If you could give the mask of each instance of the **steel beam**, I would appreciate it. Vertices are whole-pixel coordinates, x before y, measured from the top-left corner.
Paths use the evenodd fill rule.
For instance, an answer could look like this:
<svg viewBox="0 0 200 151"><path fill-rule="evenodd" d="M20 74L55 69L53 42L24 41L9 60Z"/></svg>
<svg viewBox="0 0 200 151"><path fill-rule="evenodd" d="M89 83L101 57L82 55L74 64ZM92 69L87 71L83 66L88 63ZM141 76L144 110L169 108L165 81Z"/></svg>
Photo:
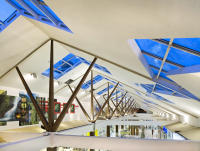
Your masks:
<svg viewBox="0 0 200 151"><path fill-rule="evenodd" d="M138 73L138 72L126 67L119 64L111 61L100 56L98 56L85 50L72 45L66 43L56 39L53 40L59 43L69 47L77 50L78 51L82 52L91 56L93 56L99 59L111 64L116 66L120 68L128 71L134 74L144 78L151 81L153 80L149 77L140 73Z"/></svg>
<svg viewBox="0 0 200 151"><path fill-rule="evenodd" d="M97 59L98 58L94 58L94 59L90 65L86 72L79 83L74 92L69 99L67 103L64 107L62 111L56 121L54 125L53 130L56 131L63 119L66 114L66 113L71 105L76 96L79 91L81 87L88 75L91 70Z"/></svg>
<svg viewBox="0 0 200 151"><path fill-rule="evenodd" d="M37 102L33 96L33 95L30 89L23 76L21 72L17 66L16 68L17 72L26 90L28 95L29 95L30 98L35 108L38 115L39 115L40 119L41 120L43 125L44 125L44 127L48 132L49 130L49 126L47 121L42 111L37 103Z"/></svg>
<svg viewBox="0 0 200 151"><path fill-rule="evenodd" d="M48 42L49 42L50 39L46 40L40 45L35 49L33 50L26 56L18 62L12 67L0 76L0 80L1 79L6 75L12 70L14 69L20 64L28 58L43 46Z"/></svg>
<svg viewBox="0 0 200 151"><path fill-rule="evenodd" d="M186 47L173 43L172 42L172 47L183 51L197 56L199 57L200 56L200 52ZM158 42L162 44L167 45L169 44L169 42L163 39L151 39L154 41Z"/></svg>
<svg viewBox="0 0 200 151"><path fill-rule="evenodd" d="M148 65L152 68L155 68L153 69L159 70L159 68L153 65ZM162 69L162 71L163 73L167 73L167 71Z"/></svg>
<svg viewBox="0 0 200 151"><path fill-rule="evenodd" d="M96 121L98 117L99 117L105 106L111 97L113 93L119 84L119 81L115 86L111 93L110 94L107 99L104 103L102 107L98 113L97 113L95 121Z"/></svg>
<svg viewBox="0 0 200 151"><path fill-rule="evenodd" d="M54 45L53 40L51 40L50 47L50 68L49 83L49 101L48 106L49 104L48 113L48 117L49 125L50 129L48 130L52 131L53 126L54 122Z"/></svg>
<svg viewBox="0 0 200 151"><path fill-rule="evenodd" d="M89 121L91 121L91 118L90 117L81 103L77 97L75 97L76 100L79 105L85 116L88 120ZM74 92L69 84L68 85L69 88L73 95Z"/></svg>

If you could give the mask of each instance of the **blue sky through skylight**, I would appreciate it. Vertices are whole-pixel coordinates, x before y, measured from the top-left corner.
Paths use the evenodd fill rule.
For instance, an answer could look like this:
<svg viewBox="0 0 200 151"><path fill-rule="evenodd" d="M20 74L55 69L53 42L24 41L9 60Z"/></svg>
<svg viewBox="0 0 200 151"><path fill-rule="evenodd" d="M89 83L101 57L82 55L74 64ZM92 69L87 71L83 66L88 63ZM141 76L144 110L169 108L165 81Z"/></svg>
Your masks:
<svg viewBox="0 0 200 151"><path fill-rule="evenodd" d="M13 14L13 13L17 10L5 1L7 0L0 0L0 19L3 23L8 17L9 19L9 16Z"/></svg>
<svg viewBox="0 0 200 151"><path fill-rule="evenodd" d="M64 75L68 72L80 65L80 64L85 63L88 65L90 65L90 62L85 59L74 55L75 54L70 53L62 59L56 63L54 65L54 79L58 79ZM96 68L105 72L109 74L111 74L106 68L100 65L96 64L95 63L94 68ZM49 67L48 69L43 72L42 75L49 77L50 69Z"/></svg>

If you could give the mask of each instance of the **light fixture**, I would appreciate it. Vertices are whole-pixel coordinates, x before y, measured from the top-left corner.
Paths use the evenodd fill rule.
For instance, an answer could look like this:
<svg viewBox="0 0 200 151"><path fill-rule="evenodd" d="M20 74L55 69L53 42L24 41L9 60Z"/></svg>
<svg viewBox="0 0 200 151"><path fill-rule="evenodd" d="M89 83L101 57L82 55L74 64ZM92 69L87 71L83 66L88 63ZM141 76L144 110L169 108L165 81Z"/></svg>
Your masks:
<svg viewBox="0 0 200 151"><path fill-rule="evenodd" d="M29 73L25 75L24 78L28 81L30 81L36 79L37 77L36 73Z"/></svg>

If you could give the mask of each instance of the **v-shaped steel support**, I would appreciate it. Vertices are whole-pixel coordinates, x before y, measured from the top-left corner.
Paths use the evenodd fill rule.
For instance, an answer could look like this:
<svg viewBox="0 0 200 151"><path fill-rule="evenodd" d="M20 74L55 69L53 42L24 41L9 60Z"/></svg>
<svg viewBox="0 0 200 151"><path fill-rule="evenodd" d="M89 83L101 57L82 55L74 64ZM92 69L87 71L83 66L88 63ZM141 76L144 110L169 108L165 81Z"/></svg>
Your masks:
<svg viewBox="0 0 200 151"><path fill-rule="evenodd" d="M102 106L100 110L97 114L95 120L96 121L100 115L107 103L111 97L115 90L119 84L119 81L115 86L111 93L109 95L107 99Z"/></svg>
<svg viewBox="0 0 200 151"><path fill-rule="evenodd" d="M112 118L114 114L120 104L121 104L127 93L128 92L126 92L123 97L122 97L120 101L115 108L111 115Z"/></svg>
<svg viewBox="0 0 200 151"><path fill-rule="evenodd" d="M91 70L97 59L98 58L94 58L94 59L85 73L78 85L73 93L64 107L62 111L58 117L53 127L53 130L56 131L62 121L66 114L66 113L74 100L81 87L88 75Z"/></svg>
<svg viewBox="0 0 200 151"><path fill-rule="evenodd" d="M48 132L49 130L49 125L42 111L37 103L37 102L33 96L33 95L30 89L23 76L19 68L17 66L16 68L17 72L26 90L28 95L29 95L30 98L35 108L38 115L39 115L40 119L41 120L43 125L44 125L44 127Z"/></svg>

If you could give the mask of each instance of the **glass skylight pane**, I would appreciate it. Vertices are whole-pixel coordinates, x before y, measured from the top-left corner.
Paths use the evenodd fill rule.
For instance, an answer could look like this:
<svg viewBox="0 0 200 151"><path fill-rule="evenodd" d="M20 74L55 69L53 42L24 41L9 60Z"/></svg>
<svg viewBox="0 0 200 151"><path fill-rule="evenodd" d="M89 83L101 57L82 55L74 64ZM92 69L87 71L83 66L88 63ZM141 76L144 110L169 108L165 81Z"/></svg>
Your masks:
<svg viewBox="0 0 200 151"><path fill-rule="evenodd" d="M196 56L191 54L175 48L173 48L171 46L170 51L167 58L168 60L174 62L178 64L180 64L187 67L187 66L191 66L200 64L200 57Z"/></svg>
<svg viewBox="0 0 200 151"><path fill-rule="evenodd" d="M16 10L15 8L11 6L8 2L5 1L7 0L0 0L0 20L3 22L11 16Z"/></svg>
<svg viewBox="0 0 200 151"><path fill-rule="evenodd" d="M97 94L100 95L108 91L108 87L106 87L106 88L98 92ZM110 89L114 87L113 85L110 85L109 88Z"/></svg>
<svg viewBox="0 0 200 151"><path fill-rule="evenodd" d="M74 65L81 63L81 61L78 57L74 57L68 61L67 62L71 65L73 66Z"/></svg>
<svg viewBox="0 0 200 151"><path fill-rule="evenodd" d="M70 58L75 57L75 55L71 53L68 54L68 55L63 58L63 60L67 62L68 61L70 60L68 59L72 59Z"/></svg>
<svg viewBox="0 0 200 151"><path fill-rule="evenodd" d="M113 99L115 101L120 99L123 95L122 95L118 97Z"/></svg>
<svg viewBox="0 0 200 151"><path fill-rule="evenodd" d="M119 91L115 92L111 95L113 96L121 92Z"/></svg>
<svg viewBox="0 0 200 151"><path fill-rule="evenodd" d="M57 79L61 77L62 75L62 73L58 71L54 70L54 79ZM42 75L47 76L49 77L50 69L45 70L42 74Z"/></svg>
<svg viewBox="0 0 200 151"><path fill-rule="evenodd" d="M95 84L104 79L105 78L100 75L98 75L94 77L93 80L93 84ZM91 85L91 80L88 81L82 85L82 89L88 89Z"/></svg>
<svg viewBox="0 0 200 151"><path fill-rule="evenodd" d="M163 44L161 44L152 40L148 39L135 39L136 42L141 50L141 51L144 50L146 52L150 53L154 55L156 55L162 58L163 58L166 52L167 48L167 46Z"/></svg>
<svg viewBox="0 0 200 151"><path fill-rule="evenodd" d="M62 22L60 18L54 13L55 12L51 10L53 9L50 9L47 5L43 5L53 16L56 20Z"/></svg>
<svg viewBox="0 0 200 151"><path fill-rule="evenodd" d="M55 64L54 63L54 68L58 68L59 67L65 63L65 62L61 60L59 61Z"/></svg>
<svg viewBox="0 0 200 151"><path fill-rule="evenodd" d="M198 51L200 51L200 38L175 38L173 42L174 43L188 48Z"/></svg>
<svg viewBox="0 0 200 151"><path fill-rule="evenodd" d="M165 73L161 72L159 77L165 78L166 79L172 81L171 79L167 77ZM151 68L151 69L156 76L158 74L158 70L154 68Z"/></svg>
<svg viewBox="0 0 200 151"><path fill-rule="evenodd" d="M167 92L171 94L172 92L173 94L173 91L162 86L157 84L155 88L155 91L164 91L162 92L166 91L166 94Z"/></svg>
<svg viewBox="0 0 200 151"><path fill-rule="evenodd" d="M168 103L175 104L173 102L167 99L166 99L163 97L159 95L153 93L152 96L152 97L157 99L158 100L163 101Z"/></svg>
<svg viewBox="0 0 200 151"><path fill-rule="evenodd" d="M149 65L152 65L158 68L160 68L160 67L162 63L162 61L153 57L149 56L144 54L144 56L146 60ZM178 67L165 62L163 66L163 70L168 71L176 69L178 69Z"/></svg>
<svg viewBox="0 0 200 151"><path fill-rule="evenodd" d="M57 69L63 73L59 76L56 77L60 77L70 71L78 66L82 63L87 63L85 64L90 65L90 62L85 59L74 55L75 54L69 53L69 54L55 64L54 63L54 68ZM47 70L41 74L48 76L48 74L46 72L50 71L48 70ZM100 65L96 64L95 65L94 67L98 67L99 69L99 66L101 70L102 69ZM105 67L102 68L104 68L110 73ZM87 86L84 86L84 88L87 88Z"/></svg>
<svg viewBox="0 0 200 151"><path fill-rule="evenodd" d="M34 13L35 12L39 15L45 16L32 2L29 1L31 0L24 0L24 1L33 11L34 9Z"/></svg>
<svg viewBox="0 0 200 151"><path fill-rule="evenodd" d="M62 72L65 72L71 69L71 66L66 63L62 65L61 66L56 68L57 69Z"/></svg>

